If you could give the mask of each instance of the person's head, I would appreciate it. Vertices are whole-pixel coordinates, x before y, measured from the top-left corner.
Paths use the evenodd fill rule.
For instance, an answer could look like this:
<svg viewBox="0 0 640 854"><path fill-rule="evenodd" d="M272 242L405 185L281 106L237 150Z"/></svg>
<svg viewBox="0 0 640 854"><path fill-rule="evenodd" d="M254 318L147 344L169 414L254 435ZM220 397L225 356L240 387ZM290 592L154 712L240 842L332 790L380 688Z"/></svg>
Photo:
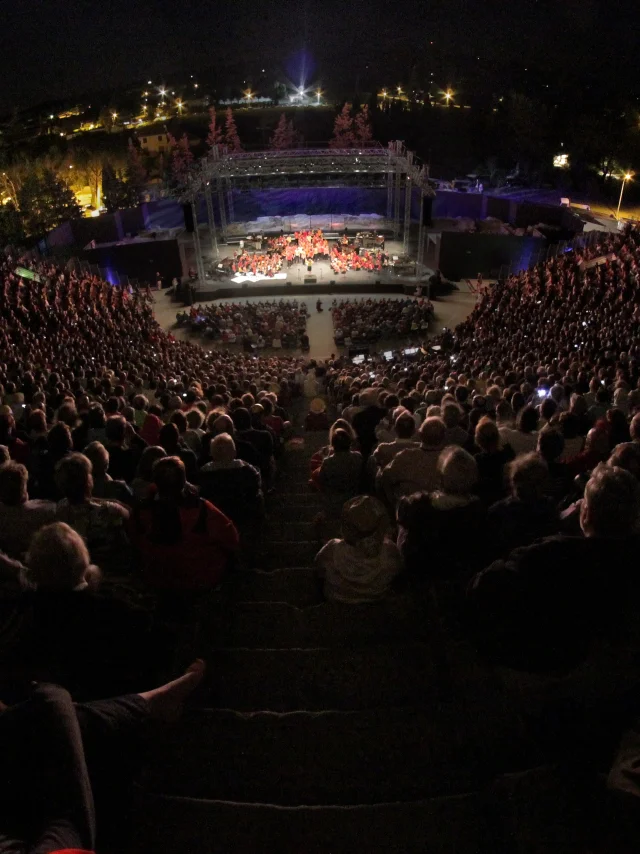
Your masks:
<svg viewBox="0 0 640 854"><path fill-rule="evenodd" d="M94 480L105 476L109 468L109 452L101 442L90 442L82 452L89 461L90 459L93 470L93 474Z"/></svg>
<svg viewBox="0 0 640 854"><path fill-rule="evenodd" d="M580 420L574 412L568 411L560 415L558 420L559 428L565 440L577 438L579 434L580 424Z"/></svg>
<svg viewBox="0 0 640 854"><path fill-rule="evenodd" d="M136 476L148 482L152 482L152 471L154 463L158 460L163 458L167 455L165 449L159 446L148 446L143 451L138 464Z"/></svg>
<svg viewBox="0 0 640 854"><path fill-rule="evenodd" d="M229 464L236 458L236 447L233 439L228 433L221 433L213 438L210 444L209 455L213 463Z"/></svg>
<svg viewBox="0 0 640 854"><path fill-rule="evenodd" d="M404 411L398 415L394 422L394 428L396 435L399 439L411 439L416 432L416 427L415 420L409 412Z"/></svg>
<svg viewBox="0 0 640 854"><path fill-rule="evenodd" d="M438 470L441 479L442 491L448 494L462 496L470 494L478 479L477 463L474 457L461 447L457 446L448 446L442 451L438 460Z"/></svg>
<svg viewBox="0 0 640 854"><path fill-rule="evenodd" d="M557 409L557 403L550 397L546 397L543 401L540 407L540 415L543 420L547 422L551 420L556 413Z"/></svg>
<svg viewBox="0 0 640 854"><path fill-rule="evenodd" d="M630 430L631 440L636 443L640 444L640 412L633 416L630 425Z"/></svg>
<svg viewBox="0 0 640 854"><path fill-rule="evenodd" d="M180 458L175 456L165 456L155 462L152 468L152 475L153 481L157 488L159 497L163 499L173 500L177 501L182 494L186 484L186 474L184 464Z"/></svg>
<svg viewBox="0 0 640 854"><path fill-rule="evenodd" d="M548 463L554 462L560 458L564 450L564 439L561 433L553 428L547 427L540 431L538 436L537 449L539 455Z"/></svg>
<svg viewBox="0 0 640 854"><path fill-rule="evenodd" d="M331 446L334 452L334 453L349 452L352 444L352 438L348 432L340 428L339 428L333 432L331 439Z"/></svg>
<svg viewBox="0 0 640 854"><path fill-rule="evenodd" d="M27 420L26 428L29 433L34 433L43 434L47 432L47 424L46 413L40 409L32 410Z"/></svg>
<svg viewBox="0 0 640 854"><path fill-rule="evenodd" d="M594 470L586 486L581 508L580 521L583 533L588 537L625 538L634 535L638 530L640 518L640 485L631 473L620 468L598 465Z"/></svg>
<svg viewBox="0 0 640 854"><path fill-rule="evenodd" d="M530 433L536 430L538 423L538 414L535 408L531 406L525 406L518 411L517 422L517 429L521 432L526 433Z"/></svg>
<svg viewBox="0 0 640 854"><path fill-rule="evenodd" d="M623 469L630 472L636 479L640 480L640 446L633 442L619 443L612 452L607 462L610 467L615 467Z"/></svg>
<svg viewBox="0 0 640 854"><path fill-rule="evenodd" d="M125 418L120 415L113 415L108 418L106 422L106 439L114 444L121 445L124 443L126 434L126 427L127 423Z"/></svg>
<svg viewBox="0 0 640 854"><path fill-rule="evenodd" d="M170 454L174 454L179 449L179 431L177 426L173 423L170 423L163 425L159 432L159 444Z"/></svg>
<svg viewBox="0 0 640 854"><path fill-rule="evenodd" d="M447 429L451 429L459 426L462 413L460 408L456 403L450 402L445 404L442 410L442 417Z"/></svg>
<svg viewBox="0 0 640 854"><path fill-rule="evenodd" d="M175 424L178 429L179 433L182 434L187 431L188 425L186 416L184 412L180 410L173 412L170 418L170 423Z"/></svg>
<svg viewBox="0 0 640 854"><path fill-rule="evenodd" d="M97 583L101 575L97 567L91 565L88 550L81 536L66 523L56 522L43 527L33 537L26 558L29 578L40 588L60 590L73 590Z"/></svg>
<svg viewBox="0 0 640 854"><path fill-rule="evenodd" d="M208 428L211 432L217 434L226 433L233 436L234 432L234 423L232 419L229 415L219 413L214 415L213 419L210 418L207 420Z"/></svg>
<svg viewBox="0 0 640 854"><path fill-rule="evenodd" d="M331 444L333 434L340 429L347 433L350 436L351 442L355 442L355 432L351 424L345 419L339 417L331 426L329 432L329 444Z"/></svg>
<svg viewBox="0 0 640 854"><path fill-rule="evenodd" d="M56 413L56 422L61 422L67 424L72 429L75 427L78 421L78 414L74 401L66 400L58 409Z"/></svg>
<svg viewBox="0 0 640 854"><path fill-rule="evenodd" d="M495 422L488 416L483 416L477 423L475 431L475 442L479 449L486 453L493 453L499 450L500 444L500 436L498 428Z"/></svg>
<svg viewBox="0 0 640 854"><path fill-rule="evenodd" d="M11 459L10 454L9 448L5 445L0 445L0 466L7 462Z"/></svg>
<svg viewBox="0 0 640 854"><path fill-rule="evenodd" d="M441 448L444 444L446 433L445 425L441 418L437 417L427 417L419 429L420 440L423 448L431 450L435 450Z"/></svg>
<svg viewBox="0 0 640 854"><path fill-rule="evenodd" d="M17 506L25 503L28 499L28 492L27 488L28 480L28 473L26 467L16 462L9 461L0 466L0 500L3 504L11 506Z"/></svg>
<svg viewBox="0 0 640 854"><path fill-rule="evenodd" d="M200 409L195 407L186 413L187 424L189 429L193 430L197 430L201 429L204 422L204 416Z"/></svg>
<svg viewBox="0 0 640 854"><path fill-rule="evenodd" d="M54 454L61 456L72 451L73 445L71 432L68 426L62 422L58 422L52 426L47 435L47 443L49 451Z"/></svg>
<svg viewBox="0 0 640 854"><path fill-rule="evenodd" d="M71 453L60 460L57 464L55 470L56 485L64 497L71 503L82 503L91 498L93 487L92 464L87 457L79 453Z"/></svg>
<svg viewBox="0 0 640 854"><path fill-rule="evenodd" d="M529 502L544 497L548 479L548 465L539 453L532 452L519 456L509 464L509 479L512 495L522 501Z"/></svg>
<svg viewBox="0 0 640 854"><path fill-rule="evenodd" d="M243 407L239 407L234 410L232 416L233 424L238 431L243 431L251 429L251 416L249 411Z"/></svg>
<svg viewBox="0 0 640 854"><path fill-rule="evenodd" d="M360 392L359 401L360 406L365 408L377 406L379 391L377 388L366 388Z"/></svg>
<svg viewBox="0 0 640 854"><path fill-rule="evenodd" d="M502 399L497 403L496 410L496 417L500 422L504 423L512 421L513 417L513 411L509 401Z"/></svg>
<svg viewBox="0 0 640 854"><path fill-rule="evenodd" d="M389 527L389 520L384 505L377 499L371 496L361 495L347 501L343 507L341 520L344 539L350 545L369 556L374 556L379 553L386 533Z"/></svg>

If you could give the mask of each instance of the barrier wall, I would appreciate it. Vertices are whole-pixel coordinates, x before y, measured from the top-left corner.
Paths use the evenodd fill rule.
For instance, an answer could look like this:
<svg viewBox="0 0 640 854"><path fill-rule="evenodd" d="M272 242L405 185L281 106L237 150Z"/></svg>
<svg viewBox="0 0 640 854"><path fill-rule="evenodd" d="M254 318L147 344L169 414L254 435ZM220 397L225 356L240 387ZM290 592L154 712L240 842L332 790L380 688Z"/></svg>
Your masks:
<svg viewBox="0 0 640 854"><path fill-rule="evenodd" d="M142 243L133 243L121 245L115 245L78 252L78 256L93 265L97 265L107 271L107 279L111 281L116 279L108 273L116 272L120 275L138 279L143 282L155 283L156 272L161 271L166 280L182 276L182 266L177 239L169 240L146 241Z"/></svg>
<svg viewBox="0 0 640 854"><path fill-rule="evenodd" d="M465 278L475 278L480 271L483 276L493 278L497 276L500 267L512 265L512 272L527 268L546 245L546 241L542 238L457 232L443 232L440 245L439 268L444 276L455 281Z"/></svg>

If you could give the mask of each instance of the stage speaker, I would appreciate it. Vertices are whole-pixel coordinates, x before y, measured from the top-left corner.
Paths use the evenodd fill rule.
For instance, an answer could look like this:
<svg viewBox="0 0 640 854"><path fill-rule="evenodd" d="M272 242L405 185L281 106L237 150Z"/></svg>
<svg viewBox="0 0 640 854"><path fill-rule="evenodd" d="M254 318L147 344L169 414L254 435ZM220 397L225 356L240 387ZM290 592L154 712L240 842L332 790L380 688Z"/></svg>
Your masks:
<svg viewBox="0 0 640 854"><path fill-rule="evenodd" d="M192 209L191 204L182 204L185 227L188 233L194 233L194 224L193 213Z"/></svg>
<svg viewBox="0 0 640 854"><path fill-rule="evenodd" d="M429 227L432 226L432 216L433 198L430 196L425 196L423 199L423 221L424 225Z"/></svg>
<svg viewBox="0 0 640 854"><path fill-rule="evenodd" d="M314 276L307 276L305 277L304 278L304 284L316 284L318 279Z"/></svg>
<svg viewBox="0 0 640 854"><path fill-rule="evenodd" d="M336 284L335 280L330 280L329 284L332 286L334 286Z"/></svg>

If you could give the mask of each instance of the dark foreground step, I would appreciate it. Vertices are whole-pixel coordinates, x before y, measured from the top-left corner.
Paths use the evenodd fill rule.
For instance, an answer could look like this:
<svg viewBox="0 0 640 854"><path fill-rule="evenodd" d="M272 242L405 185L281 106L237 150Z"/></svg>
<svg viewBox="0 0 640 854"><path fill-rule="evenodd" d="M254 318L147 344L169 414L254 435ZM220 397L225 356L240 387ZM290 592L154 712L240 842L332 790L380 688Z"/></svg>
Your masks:
<svg viewBox="0 0 640 854"><path fill-rule="evenodd" d="M147 795L140 796L138 814L138 838L133 850L138 854L262 854L428 854L478 854L484 836L479 799L472 794L462 796L403 803L389 803L370 806L280 807L267 804L253 804Z"/></svg>
<svg viewBox="0 0 640 854"><path fill-rule="evenodd" d="M301 608L321 604L323 600L321 583L314 568L306 567L294 567L265 572L260 570L241 572L230 575L225 586L225 592L233 601L272 602L283 602Z"/></svg>
<svg viewBox="0 0 640 854"><path fill-rule="evenodd" d="M302 609L284 603L254 602L241 602L233 604L223 601L212 607L203 619L199 639L203 652L209 647L285 648L352 647L374 644L398 643L403 644L429 639L428 616L407 597L389 597L383 602L367 605L352 605L330 602Z"/></svg>
<svg viewBox="0 0 640 854"><path fill-rule="evenodd" d="M382 646L352 650L330 649L215 649L210 652L212 689L211 704L218 707L244 711L268 710L281 712L301 710L354 710L398 706L421 705L441 698L440 674L436 657L427 643L386 647Z"/></svg>
<svg viewBox="0 0 640 854"><path fill-rule="evenodd" d="M490 721L473 704L453 703L425 709L389 709L347 712L242 713L211 708L192 712L164 738L147 769L143 781L144 789L158 794L286 805L312 804L321 805L404 801L466 793L487 785L497 774L529 767L531 758L517 718L495 710Z"/></svg>

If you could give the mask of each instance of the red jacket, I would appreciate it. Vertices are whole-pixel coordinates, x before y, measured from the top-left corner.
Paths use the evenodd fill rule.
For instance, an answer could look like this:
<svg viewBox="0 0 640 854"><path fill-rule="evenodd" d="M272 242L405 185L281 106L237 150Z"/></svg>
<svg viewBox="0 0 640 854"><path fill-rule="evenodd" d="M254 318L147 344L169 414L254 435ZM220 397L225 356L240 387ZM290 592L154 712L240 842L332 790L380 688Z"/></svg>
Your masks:
<svg viewBox="0 0 640 854"><path fill-rule="evenodd" d="M134 540L142 558L143 573L148 584L157 589L169 589L184 590L215 587L221 579L227 567L230 554L239 547L239 534L232 521L210 502L195 496L187 495L179 506L171 505L178 511L181 532L168 531L159 513L158 498L151 500L138 512Z"/></svg>

